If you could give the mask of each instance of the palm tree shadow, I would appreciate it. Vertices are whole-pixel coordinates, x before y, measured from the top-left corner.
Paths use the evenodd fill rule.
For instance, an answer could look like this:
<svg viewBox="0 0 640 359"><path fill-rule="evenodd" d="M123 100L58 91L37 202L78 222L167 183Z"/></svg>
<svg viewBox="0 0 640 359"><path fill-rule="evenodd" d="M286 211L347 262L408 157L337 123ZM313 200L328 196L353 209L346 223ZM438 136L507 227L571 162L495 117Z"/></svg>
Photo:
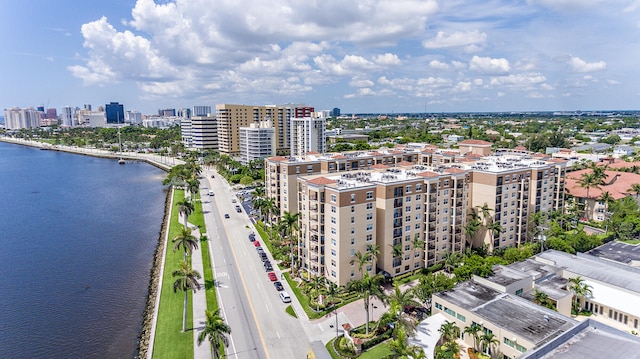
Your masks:
<svg viewBox="0 0 640 359"><path fill-rule="evenodd" d="M215 287L216 283L215 284L215 280L205 280L205 290L207 290Z"/></svg>

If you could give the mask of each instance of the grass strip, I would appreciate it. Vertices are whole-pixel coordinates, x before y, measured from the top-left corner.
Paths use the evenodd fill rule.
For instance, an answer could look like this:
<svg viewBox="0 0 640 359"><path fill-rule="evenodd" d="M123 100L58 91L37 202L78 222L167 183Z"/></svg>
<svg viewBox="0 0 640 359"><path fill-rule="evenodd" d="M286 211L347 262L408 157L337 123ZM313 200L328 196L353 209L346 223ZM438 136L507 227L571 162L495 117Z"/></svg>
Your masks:
<svg viewBox="0 0 640 359"><path fill-rule="evenodd" d="M176 203L184 198L184 190L174 190L173 205L171 209L170 220L168 231L168 241L166 249L164 268L158 313L153 352L153 358L193 358L193 334L190 330L193 326L193 316L190 298L188 302L187 315L187 331L183 333L182 329L184 293L180 292L174 293L173 288L174 279L171 275L173 271L179 268L179 263L184 259L181 251L174 252L171 239L180 234L182 226L178 221L178 207ZM193 297L190 292L189 298Z"/></svg>
<svg viewBox="0 0 640 359"><path fill-rule="evenodd" d="M295 318L297 318L297 315L294 310L292 306L293 305L290 305L286 307L285 311L290 315Z"/></svg>

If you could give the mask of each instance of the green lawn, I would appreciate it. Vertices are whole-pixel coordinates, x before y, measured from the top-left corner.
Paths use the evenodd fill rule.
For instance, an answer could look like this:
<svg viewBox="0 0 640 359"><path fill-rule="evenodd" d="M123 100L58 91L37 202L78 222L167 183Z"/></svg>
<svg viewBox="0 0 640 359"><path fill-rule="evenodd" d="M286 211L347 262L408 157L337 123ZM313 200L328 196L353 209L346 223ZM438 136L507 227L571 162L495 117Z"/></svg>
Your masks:
<svg viewBox="0 0 640 359"><path fill-rule="evenodd" d="M391 354L391 351L387 343L381 343L381 344L375 346L375 347L371 348L360 355L358 358L363 359L372 359L385 358Z"/></svg>
<svg viewBox="0 0 640 359"><path fill-rule="evenodd" d="M153 358L193 358L193 334L190 329L193 325L192 321L191 294L189 294L187 317L187 329L186 333L181 333L182 325L184 293L180 292L174 293L172 272L177 269L184 256L180 251L174 253L171 239L180 234L181 225L178 221L178 206L174 204L184 198L184 190L175 190L173 196L174 205L171 210L168 240L162 281L162 285L154 343Z"/></svg>

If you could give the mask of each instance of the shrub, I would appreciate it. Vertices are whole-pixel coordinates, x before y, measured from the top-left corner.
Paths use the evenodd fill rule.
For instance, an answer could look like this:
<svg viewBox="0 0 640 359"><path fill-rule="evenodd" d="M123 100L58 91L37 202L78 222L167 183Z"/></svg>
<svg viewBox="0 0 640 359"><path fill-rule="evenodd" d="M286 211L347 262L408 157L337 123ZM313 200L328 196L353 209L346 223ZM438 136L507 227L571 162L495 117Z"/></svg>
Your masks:
<svg viewBox="0 0 640 359"><path fill-rule="evenodd" d="M365 350L370 348L390 338L391 338L393 331L394 330L390 329L378 336L371 339L371 340L367 341L362 344L362 350Z"/></svg>

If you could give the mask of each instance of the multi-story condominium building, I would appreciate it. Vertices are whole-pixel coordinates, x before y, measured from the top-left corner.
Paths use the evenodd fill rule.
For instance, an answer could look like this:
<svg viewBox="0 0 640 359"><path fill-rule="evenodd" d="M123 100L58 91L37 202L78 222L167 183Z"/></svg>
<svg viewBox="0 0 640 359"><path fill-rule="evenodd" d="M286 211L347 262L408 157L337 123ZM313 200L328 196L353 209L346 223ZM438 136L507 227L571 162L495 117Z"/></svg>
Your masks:
<svg viewBox="0 0 640 359"><path fill-rule="evenodd" d="M240 127L240 162L245 165L254 160L262 159L276 155L276 150L275 129L273 128L270 120L251 123L249 127Z"/></svg>
<svg viewBox="0 0 640 359"><path fill-rule="evenodd" d="M218 121L214 114L207 116L192 116L190 120L191 122L191 130L192 142L191 144L193 148L202 150L209 149L218 149Z"/></svg>
<svg viewBox="0 0 640 359"><path fill-rule="evenodd" d="M544 156L502 152L492 156L486 156L467 163L471 173L469 210L472 216L476 216L482 224L472 238L474 247L488 246L488 250L518 245L529 238L531 216L535 213L561 209L563 205L564 181L566 161L555 159L546 160ZM495 227L491 228L492 223Z"/></svg>
<svg viewBox="0 0 640 359"><path fill-rule="evenodd" d="M290 127L291 131L290 138L290 151L292 156L302 155L311 152L317 152L322 153L326 152L326 137L325 133L326 129L326 125L325 118L304 117L300 118L296 117L291 119Z"/></svg>
<svg viewBox="0 0 640 359"><path fill-rule="evenodd" d="M374 170L356 171L298 177L298 208L300 212L300 234L303 268L314 274L327 276L331 280L341 285L352 279L360 279L364 271L375 273L383 272L393 276L434 264L447 251L464 252L465 246L462 229L465 223L466 177L464 171L455 171L439 174L425 170L424 166L410 166L403 168L389 168L379 163ZM366 255L369 246L375 246L380 253L362 268L353 262L356 251Z"/></svg>
<svg viewBox="0 0 640 359"><path fill-rule="evenodd" d="M218 149L218 133L217 120L215 116L191 116L191 118L183 118L180 120L181 130L181 136L182 142L186 148L203 150L208 149Z"/></svg>
<svg viewBox="0 0 640 359"><path fill-rule="evenodd" d="M188 108L182 108L177 110L177 117L188 119L190 119L192 115L192 110Z"/></svg>
<svg viewBox="0 0 640 359"><path fill-rule="evenodd" d="M300 237L302 241L304 268L331 277L334 269L337 275L330 279L342 284L347 279L361 275L359 271L344 265L352 259L351 248L356 252L365 244L379 245L380 252L375 270L387 272L393 276L415 269L433 265L442 260L447 252L463 252L471 246L488 246L490 250L517 245L530 238L529 217L533 213L561 208L562 202L564 167L566 162L523 154L503 152L494 156L462 156L456 152L437 150L430 146L414 144L393 150L331 154L308 153L304 156L274 157L265 160L266 196L274 199L282 214L286 211L293 213L301 212ZM331 222L330 208L319 205L329 203L325 191L343 195L373 185L376 211L372 243L366 239L366 233L354 237L348 221ZM322 231L323 223L336 230L335 239L340 242L336 250L336 264L324 261L328 254L319 246L319 252L311 250L315 245L309 241L316 238L309 228L317 228L320 236L330 234ZM481 220L475 233L467 233L466 225L473 217ZM318 215L314 216L308 209L317 207ZM499 230L490 230L492 223L499 224ZM318 206L308 202L317 197ZM355 201L354 210L362 203ZM327 243L320 237L320 243ZM352 241L355 247L348 246Z"/></svg>
<svg viewBox="0 0 640 359"><path fill-rule="evenodd" d="M193 106L193 110L192 115L195 116L209 116L214 114L212 111L212 107L210 106L203 105L199 106Z"/></svg>
<svg viewBox="0 0 640 359"><path fill-rule="evenodd" d="M40 126L40 114L42 113L31 107L23 109L15 107L13 108L4 110L5 122L5 127L10 130L28 128L36 128Z"/></svg>
<svg viewBox="0 0 640 359"><path fill-rule="evenodd" d="M102 127L106 126L106 120L105 113L96 111L86 110L79 110L76 114L76 119L77 120L73 121L81 126L92 127Z"/></svg>
<svg viewBox="0 0 640 359"><path fill-rule="evenodd" d="M285 154L289 152L290 119L293 117L302 117L313 112L313 108L302 105L288 105L278 106L274 105L262 106L234 105L230 104L218 104L216 107L216 113L218 120L219 142L219 152L230 155L240 155L239 129L242 127L248 127L253 122L267 119L271 120L275 129L276 145L276 150L278 153Z"/></svg>

